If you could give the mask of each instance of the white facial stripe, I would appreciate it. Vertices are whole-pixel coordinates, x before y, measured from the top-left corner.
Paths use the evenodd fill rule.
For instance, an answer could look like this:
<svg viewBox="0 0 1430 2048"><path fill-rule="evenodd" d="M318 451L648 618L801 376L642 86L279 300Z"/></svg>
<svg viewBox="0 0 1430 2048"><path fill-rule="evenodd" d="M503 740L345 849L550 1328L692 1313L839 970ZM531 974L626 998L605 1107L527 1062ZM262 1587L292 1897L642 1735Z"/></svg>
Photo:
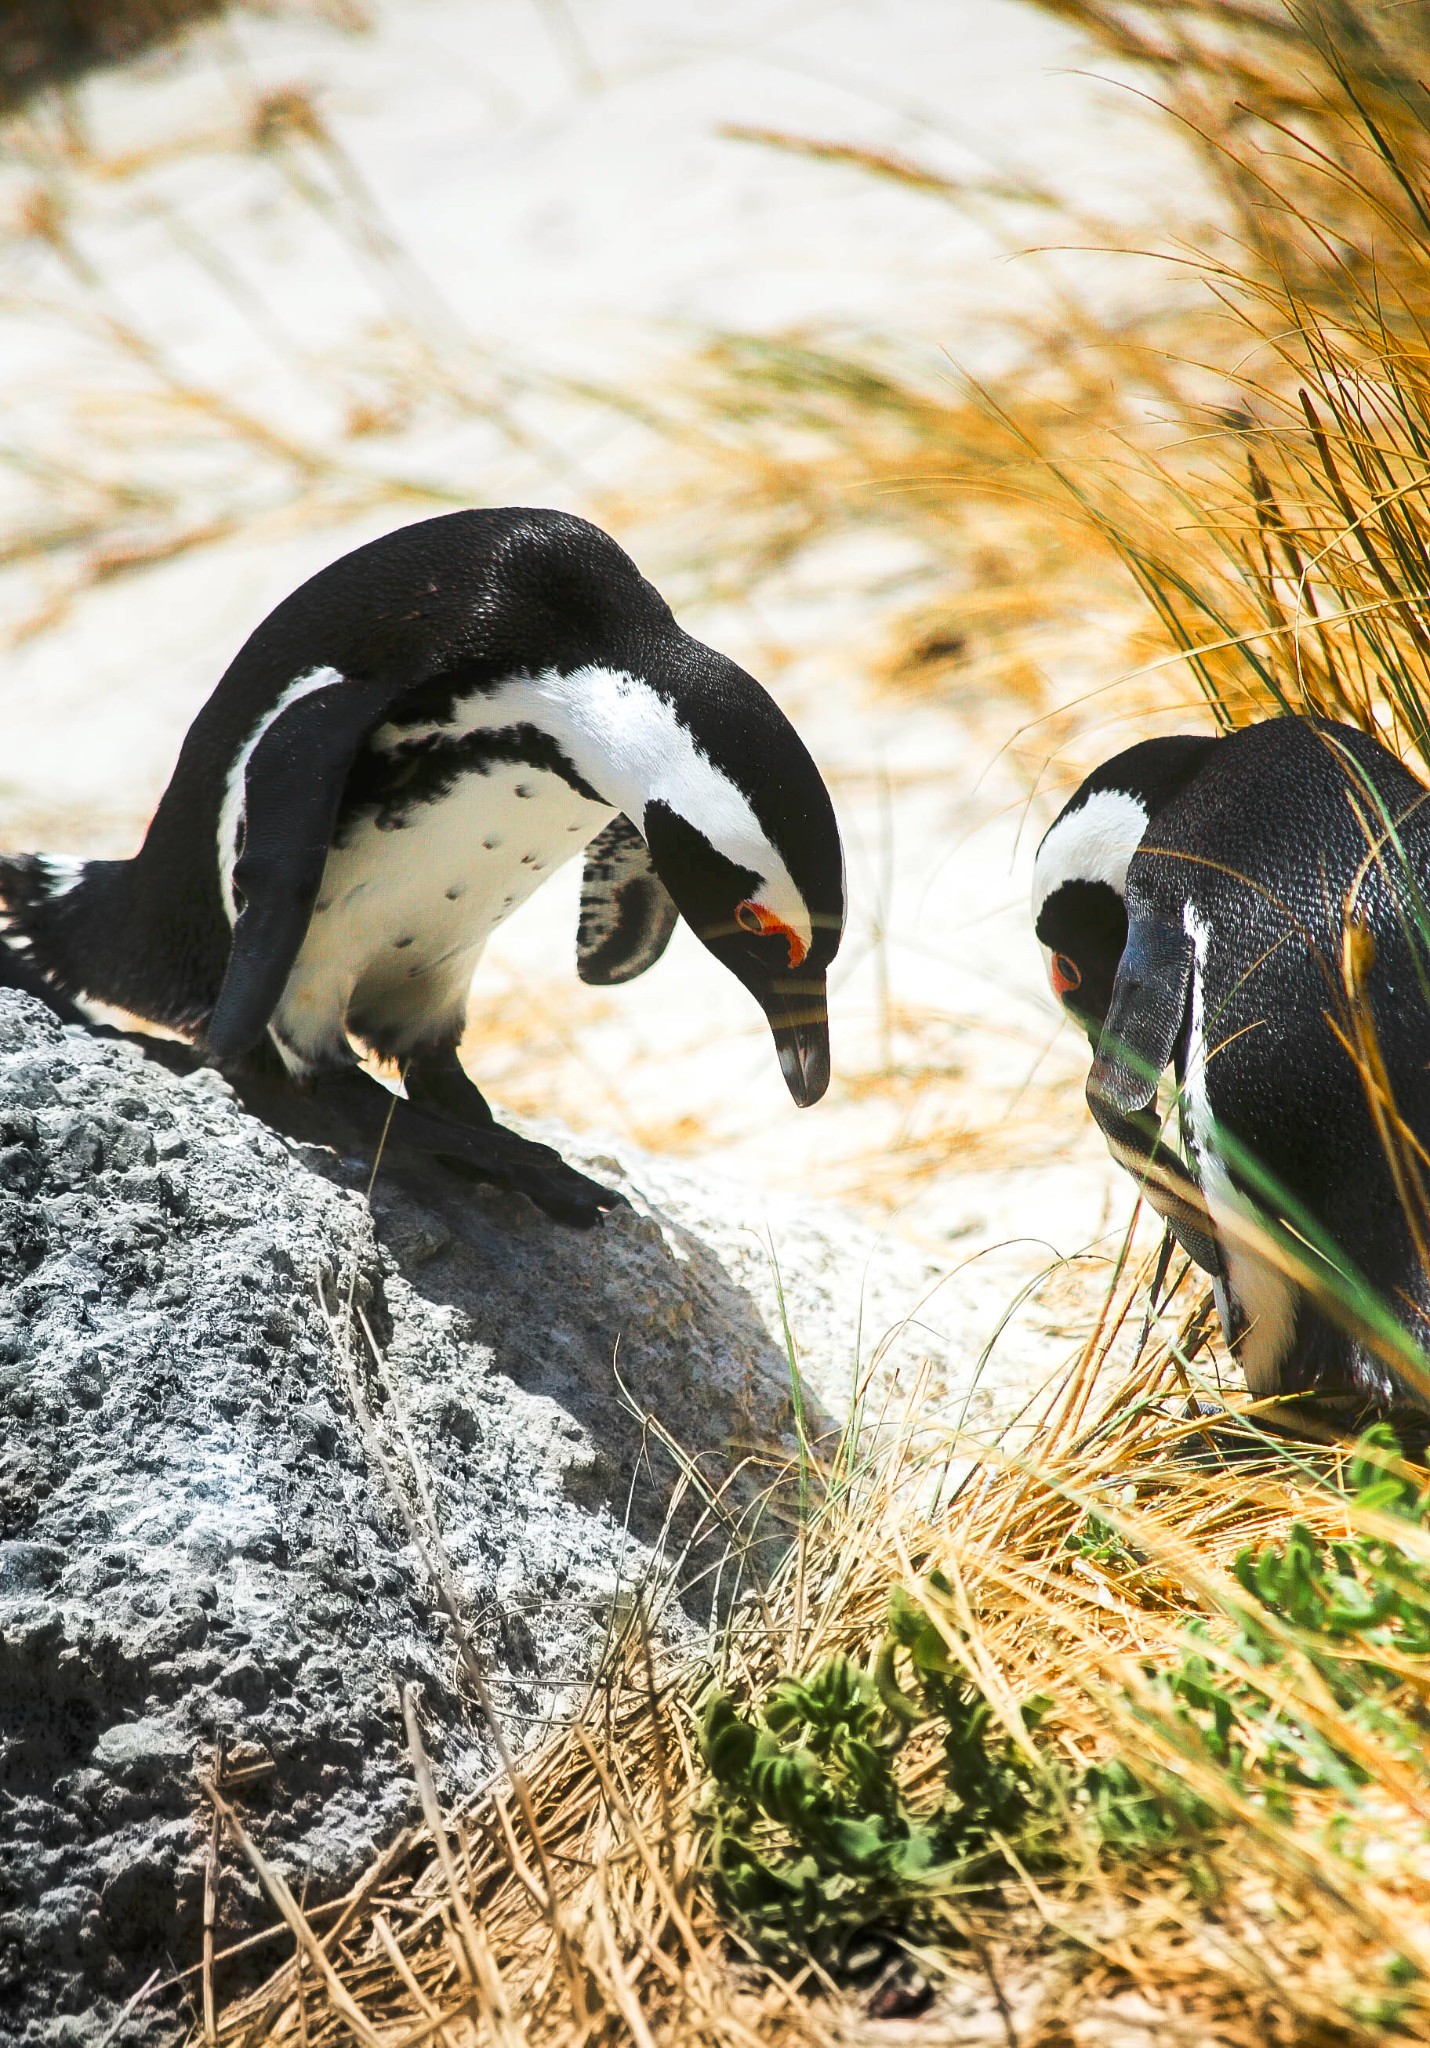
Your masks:
<svg viewBox="0 0 1430 2048"><path fill-rule="evenodd" d="M1094 792L1083 805L1054 824L1040 846L1035 864L1032 896L1034 924L1047 900L1056 889L1072 881L1104 882L1124 897L1128 867L1146 829L1149 815L1142 803L1126 792L1108 789Z"/></svg>
<svg viewBox="0 0 1430 2048"><path fill-rule="evenodd" d="M408 742L441 734L452 738L527 722L552 736L582 778L615 808L642 825L647 804L660 801L698 830L719 853L760 877L755 899L796 933L807 950L813 939L810 913L781 856L769 841L744 794L703 752L670 703L638 676L590 664L565 675L551 669L537 676L515 676L494 691L459 700L449 724L384 725L373 736L373 745L392 751Z"/></svg>
<svg viewBox="0 0 1430 2048"><path fill-rule="evenodd" d="M1196 954L1191 987L1189 1043L1184 1088L1192 1145L1207 1206L1214 1223L1236 1321L1243 1333L1236 1352L1253 1396L1274 1394L1280 1385L1280 1369L1294 1342L1299 1291L1292 1280L1255 1249L1255 1227L1215 1147L1215 1123L1209 1097L1207 1071L1210 1054L1206 1039L1204 983L1210 931L1192 905L1185 906L1183 922ZM1228 1339L1238 1333L1228 1326Z"/></svg>
<svg viewBox="0 0 1430 2048"><path fill-rule="evenodd" d="M246 772L254 751L273 724L292 703L312 692L342 682L341 674L330 667L322 667L297 678L286 687L273 707L262 716L242 748L227 778L218 820L217 849L221 893L230 924L236 921L237 909L232 877L236 862L239 826L243 815Z"/></svg>

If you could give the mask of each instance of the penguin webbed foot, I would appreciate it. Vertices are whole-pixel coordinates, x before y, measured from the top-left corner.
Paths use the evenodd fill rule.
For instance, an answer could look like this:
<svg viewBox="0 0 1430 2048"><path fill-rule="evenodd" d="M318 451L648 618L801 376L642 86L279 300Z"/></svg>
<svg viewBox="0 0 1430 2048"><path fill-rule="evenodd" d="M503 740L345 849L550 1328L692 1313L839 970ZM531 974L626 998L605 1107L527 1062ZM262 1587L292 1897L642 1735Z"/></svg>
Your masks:
<svg viewBox="0 0 1430 2048"><path fill-rule="evenodd" d="M592 1228L606 1209L625 1205L624 1197L570 1167L555 1149L497 1125L479 1091L468 1081L452 1055L457 1078L446 1072L446 1062L430 1067L418 1084L417 1100L397 1098L358 1068L318 1075L307 1087L297 1088L276 1059L262 1050L227 1068L227 1076L249 1111L295 1138L375 1157L380 1145L393 1166L434 1159L458 1176L524 1194L553 1219L578 1228Z"/></svg>
<svg viewBox="0 0 1430 2048"><path fill-rule="evenodd" d="M1192 1396L1182 1409L1182 1420L1202 1423L1203 1427L1184 1436L1174 1451L1179 1461L1196 1466L1230 1466L1261 1463L1276 1456L1280 1447L1314 1446L1340 1448L1353 1444L1373 1422L1389 1422L1406 1456L1423 1463L1430 1449L1430 1417L1422 1410L1369 1401L1363 1393L1333 1389L1295 1394L1260 1409L1252 1418Z"/></svg>
<svg viewBox="0 0 1430 2048"><path fill-rule="evenodd" d="M622 1196L572 1169L553 1148L521 1136L498 1124L483 1095L466 1073L453 1049L414 1054L403 1069L407 1101L397 1112L393 1123L416 1149L428 1151L455 1172L527 1194L547 1214L578 1227L592 1227L604 1209L626 1205Z"/></svg>
<svg viewBox="0 0 1430 2048"><path fill-rule="evenodd" d="M458 1175L524 1194L553 1219L580 1228L592 1227L607 1209L627 1206L623 1196L571 1168L554 1148L516 1134L492 1120L484 1125L453 1119L400 1101L392 1119L392 1136L414 1150L430 1155Z"/></svg>
<svg viewBox="0 0 1430 2048"><path fill-rule="evenodd" d="M408 1101L420 1111L469 1127L488 1128L495 1124L493 1113L481 1092L466 1073L454 1050L413 1054L404 1067L404 1084Z"/></svg>

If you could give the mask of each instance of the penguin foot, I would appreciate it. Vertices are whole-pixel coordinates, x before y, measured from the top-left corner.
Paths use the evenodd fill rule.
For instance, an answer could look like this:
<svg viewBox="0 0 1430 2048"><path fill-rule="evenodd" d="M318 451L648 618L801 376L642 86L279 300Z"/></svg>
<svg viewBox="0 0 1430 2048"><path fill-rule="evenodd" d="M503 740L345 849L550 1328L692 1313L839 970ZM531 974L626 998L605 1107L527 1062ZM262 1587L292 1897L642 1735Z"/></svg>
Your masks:
<svg viewBox="0 0 1430 2048"><path fill-rule="evenodd" d="M525 1139L497 1124L489 1105L460 1063L455 1048L439 1048L416 1054L408 1060L403 1074L407 1099L393 1123L416 1149L428 1150L455 1172L527 1194L547 1214L577 1227L592 1227L603 1210L624 1205L624 1197L572 1169L553 1148Z"/></svg>
<svg viewBox="0 0 1430 2048"><path fill-rule="evenodd" d="M525 1194L551 1218L579 1228L592 1228L606 1209L626 1206L625 1197L571 1168L554 1148L518 1135L493 1121L481 1126L441 1116L399 1101L391 1124L391 1141L432 1157L459 1175Z"/></svg>
<svg viewBox="0 0 1430 2048"><path fill-rule="evenodd" d="M490 1107L461 1064L454 1047L416 1053L408 1059L403 1070L405 1091L408 1101L420 1111L459 1124L483 1128L493 1126L494 1118Z"/></svg>
<svg viewBox="0 0 1430 2048"><path fill-rule="evenodd" d="M293 1137L376 1159L379 1149L393 1167L436 1160L456 1175L524 1194L553 1219L578 1228L592 1228L606 1209L625 1205L624 1197L568 1166L556 1150L497 1125L478 1090L460 1074L444 1073L441 1092L419 1084L417 1101L397 1098L359 1069L320 1075L307 1089L296 1089L277 1061L261 1050L228 1072L237 1094L251 1112Z"/></svg>
<svg viewBox="0 0 1430 2048"><path fill-rule="evenodd" d="M1182 1408L1182 1420L1204 1422L1204 1428L1182 1439L1175 1453L1180 1461L1194 1466L1217 1467L1262 1462L1281 1445L1339 1447L1353 1442L1373 1421L1385 1419L1385 1410L1367 1402L1364 1397L1334 1391L1328 1394L1294 1396L1263 1408L1253 1417L1243 1418L1233 1411L1191 1397ZM1424 1434L1426 1418L1420 1416L1420 1436Z"/></svg>

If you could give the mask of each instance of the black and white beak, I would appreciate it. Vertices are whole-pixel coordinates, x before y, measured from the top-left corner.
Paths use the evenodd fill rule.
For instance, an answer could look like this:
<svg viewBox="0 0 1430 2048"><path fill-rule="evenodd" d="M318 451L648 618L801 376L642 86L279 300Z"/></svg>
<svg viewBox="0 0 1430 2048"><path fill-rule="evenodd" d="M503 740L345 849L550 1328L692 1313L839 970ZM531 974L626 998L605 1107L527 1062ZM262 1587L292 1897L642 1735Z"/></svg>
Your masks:
<svg viewBox="0 0 1430 2048"><path fill-rule="evenodd" d="M756 991L770 1025L782 1074L795 1105L807 1108L820 1100L828 1088L831 1070L826 981L822 972L787 977Z"/></svg>

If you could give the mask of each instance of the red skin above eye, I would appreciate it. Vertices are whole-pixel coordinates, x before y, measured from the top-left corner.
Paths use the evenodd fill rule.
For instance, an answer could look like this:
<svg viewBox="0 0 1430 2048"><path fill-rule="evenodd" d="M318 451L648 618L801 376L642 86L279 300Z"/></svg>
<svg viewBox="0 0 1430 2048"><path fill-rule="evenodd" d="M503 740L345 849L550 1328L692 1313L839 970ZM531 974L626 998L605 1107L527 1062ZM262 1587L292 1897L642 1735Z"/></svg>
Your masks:
<svg viewBox="0 0 1430 2048"><path fill-rule="evenodd" d="M762 905L748 899L736 907L736 918L743 928L766 935L778 934L784 937L788 946L790 969L797 968L802 962L808 950L804 942L794 930Z"/></svg>
<svg viewBox="0 0 1430 2048"><path fill-rule="evenodd" d="M1055 995L1061 1000L1079 987L1082 979L1081 972L1076 963L1068 956L1062 953L1054 953L1050 965L1050 978Z"/></svg>

